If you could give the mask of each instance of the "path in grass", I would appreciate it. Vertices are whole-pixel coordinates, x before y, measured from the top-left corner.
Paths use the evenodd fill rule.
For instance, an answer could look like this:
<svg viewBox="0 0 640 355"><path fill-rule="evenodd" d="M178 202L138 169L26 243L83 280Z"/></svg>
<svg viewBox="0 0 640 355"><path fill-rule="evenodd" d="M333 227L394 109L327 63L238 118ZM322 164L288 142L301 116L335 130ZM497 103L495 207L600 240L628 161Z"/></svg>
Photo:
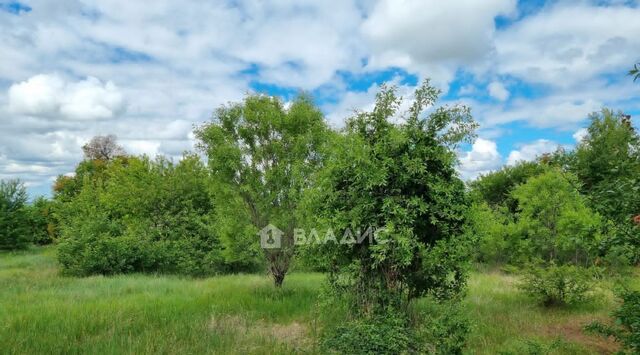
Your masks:
<svg viewBox="0 0 640 355"><path fill-rule="evenodd" d="M107 277L69 278L58 275L54 248L48 247L14 254L0 253L0 350L10 353L124 353L139 354L162 353L242 353L271 354L299 352L317 353L316 342L318 329L316 300L323 278L321 274L295 273L287 277L283 290L274 290L269 278L263 275L235 275L196 279L168 276L134 275ZM599 301L571 310L544 310L534 305L516 290L514 277L498 273L473 273L469 283L469 293L466 302L474 327L470 337L468 353L494 354L500 352L517 354L539 347L561 354L605 353L615 349L612 343L581 333L581 325L593 319L605 319L615 305L609 293Z"/></svg>

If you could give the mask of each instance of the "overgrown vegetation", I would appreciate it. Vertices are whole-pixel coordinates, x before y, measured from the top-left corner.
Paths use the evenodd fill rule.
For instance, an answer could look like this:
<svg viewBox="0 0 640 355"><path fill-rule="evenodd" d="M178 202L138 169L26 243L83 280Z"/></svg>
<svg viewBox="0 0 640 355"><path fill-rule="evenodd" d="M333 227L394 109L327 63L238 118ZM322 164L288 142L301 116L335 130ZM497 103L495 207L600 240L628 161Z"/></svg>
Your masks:
<svg viewBox="0 0 640 355"><path fill-rule="evenodd" d="M210 122L195 129L200 155L187 152L178 162L163 158L128 155L113 136L97 136L82 147L85 155L72 174L58 177L53 187L53 198L28 201L24 185L17 181L0 182L0 249L13 251L54 243L62 274L80 276L146 273L204 277L213 275L266 270L277 288L250 289L251 296L293 303L300 285L310 294L322 280L327 289L320 298L305 296L304 308L333 316L303 316L305 323L313 318L313 335L306 327L299 338L311 338L313 344L276 345L277 350L366 354L426 353L457 354L479 343L467 308L466 289L471 261L479 262L479 267L518 271L514 276L500 275L512 311L530 305L528 312L577 312L593 306L592 293L605 294L594 270L604 268L614 277L640 263L640 139L628 116L606 109L592 115L586 135L574 150L561 150L491 172L465 185L456 172L458 147L472 141L476 125L467 106L458 105L435 107L440 91L425 81L405 106L393 86L382 86L372 111L356 112L343 129L331 129L310 97L301 95L289 103L264 95L248 95L243 101L218 108ZM593 325L589 329L615 338L631 352L638 350L637 293L627 292L621 309L614 313L618 326ZM248 327L248 315L216 315L207 327L239 337L276 335L279 328L265 333ZM563 339L552 342L526 338L501 351L530 352L571 348ZM298 278L293 289L283 287L286 275L298 266L326 272L326 278L312 274L313 288ZM280 238L276 247L261 242L265 228ZM501 298L489 289L483 292Z"/></svg>
<svg viewBox="0 0 640 355"><path fill-rule="evenodd" d="M546 307L552 307L568 305L576 305L586 300L588 291L592 288L593 280L593 274L591 270L572 265L562 265L558 266L553 264L546 267L532 267L526 275L520 287L538 302Z"/></svg>
<svg viewBox="0 0 640 355"><path fill-rule="evenodd" d="M320 224L343 239L345 234L352 234L350 243L322 243L318 249L329 269L329 282L337 296L351 303L350 313L354 320L350 324L355 331L327 341L339 350L349 348L373 350L393 353L412 350L411 327L407 310L412 299L428 295L443 299L455 297L462 291L466 281L464 228L467 205L464 185L455 172L455 148L460 142L470 139L475 126L468 108L463 106L439 107L425 117L424 110L435 102L440 92L425 82L415 93L415 98L402 124L392 123L401 103L393 87L384 87L377 96L375 108L370 112L360 112L347 121L347 127L333 144L333 149L311 198L317 203L314 212ZM361 334L388 328L390 334L399 339L390 350L379 348Z"/></svg>
<svg viewBox="0 0 640 355"><path fill-rule="evenodd" d="M623 353L636 354L640 351L640 291L625 290L620 293L622 304L618 309L613 312L614 324L610 325L598 322L591 323L585 328L589 331L605 337L612 337L618 342L622 344L624 350Z"/></svg>
<svg viewBox="0 0 640 355"><path fill-rule="evenodd" d="M8 250L23 249L27 247L32 240L32 236L29 230L29 213L26 206L27 198L26 190L23 184L17 180L10 180L8 181L0 181L0 250Z"/></svg>
<svg viewBox="0 0 640 355"><path fill-rule="evenodd" d="M75 275L106 274L133 272L168 272L192 275L206 275L221 271L225 267L234 267L224 261L220 253L222 247L216 237L213 222L213 205L208 195L207 182L208 172L196 156L185 156L177 165L161 158L152 161L148 158L122 157L101 163L100 177L85 178L78 193L70 202L66 202L61 215L61 227L58 254L60 262L65 272Z"/></svg>

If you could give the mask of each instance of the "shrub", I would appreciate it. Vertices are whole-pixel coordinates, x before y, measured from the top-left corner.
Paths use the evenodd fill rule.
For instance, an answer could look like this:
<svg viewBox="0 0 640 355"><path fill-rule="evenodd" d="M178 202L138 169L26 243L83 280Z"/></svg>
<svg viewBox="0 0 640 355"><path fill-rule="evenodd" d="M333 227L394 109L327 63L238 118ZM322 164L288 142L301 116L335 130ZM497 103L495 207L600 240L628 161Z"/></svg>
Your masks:
<svg viewBox="0 0 640 355"><path fill-rule="evenodd" d="M471 325L467 314L459 302L451 301L439 301L429 298L425 298L421 307L416 320L417 326L416 336L419 341L419 348L421 353L447 354L461 354L465 345L467 337L471 330Z"/></svg>
<svg viewBox="0 0 640 355"><path fill-rule="evenodd" d="M26 208L27 194L24 186L19 180L11 180L7 181L0 181L0 250L10 250L23 249L27 247L31 241L31 234L29 228L29 215Z"/></svg>
<svg viewBox="0 0 640 355"><path fill-rule="evenodd" d="M63 205L61 234L58 251L58 258L65 272L74 275L107 274L138 272L160 272L193 275L205 275L215 273L222 269L220 251L221 247L214 231L213 216L213 207L208 194L206 170L197 157L187 156L177 165L160 158L154 161L144 158L119 158L108 162L98 180L86 180L77 195Z"/></svg>
<svg viewBox="0 0 640 355"><path fill-rule="evenodd" d="M414 337L409 329L407 319L397 314L388 314L384 315L380 315L370 318L359 318L333 329L326 334L322 344L325 350L332 351L342 354L402 354L410 352L413 348L414 344Z"/></svg>
<svg viewBox="0 0 640 355"><path fill-rule="evenodd" d="M55 219L54 207L55 202L42 197L38 197L31 205L29 205L27 209L29 213L31 233L33 243L40 245L50 244L55 240L56 234L56 227L57 223Z"/></svg>
<svg viewBox="0 0 640 355"><path fill-rule="evenodd" d="M615 319L615 325L607 325L596 322L588 325L585 330L607 337L613 337L617 342L621 343L626 353L632 354L636 354L640 352L640 291L622 291L620 295L623 303L620 308L613 312L613 316Z"/></svg>
<svg viewBox="0 0 640 355"><path fill-rule="evenodd" d="M541 304L547 307L570 305L578 304L586 299L587 293L592 287L592 279L591 270L586 269L570 265L565 265L557 266L553 264L547 267L531 267L525 276L523 282L520 286L522 290L533 297Z"/></svg>

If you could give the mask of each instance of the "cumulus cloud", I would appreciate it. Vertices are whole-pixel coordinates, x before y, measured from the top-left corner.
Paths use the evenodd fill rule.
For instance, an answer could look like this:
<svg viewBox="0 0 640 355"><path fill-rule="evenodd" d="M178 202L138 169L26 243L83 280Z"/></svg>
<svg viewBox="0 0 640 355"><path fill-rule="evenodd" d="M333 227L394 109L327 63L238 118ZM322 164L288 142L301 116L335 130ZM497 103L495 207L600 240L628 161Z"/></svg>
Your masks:
<svg viewBox="0 0 640 355"><path fill-rule="evenodd" d="M463 179L467 180L475 178L481 174L484 174L498 168L502 165L502 158L497 149L497 144L493 141L486 139L478 138L473 144L470 151L464 152L459 158L460 164L458 169Z"/></svg>
<svg viewBox="0 0 640 355"><path fill-rule="evenodd" d="M494 81L495 82L491 82L488 86L488 91L490 96L500 101L504 101L508 99L510 95L509 91L508 91L502 83Z"/></svg>
<svg viewBox="0 0 640 355"><path fill-rule="evenodd" d="M525 144L521 146L518 150L512 150L509 155L507 159L507 165L513 165L520 161L531 161L542 154L554 152L556 150L560 147L560 145L552 141L544 139L540 139L531 143Z"/></svg>
<svg viewBox="0 0 640 355"><path fill-rule="evenodd" d="M92 77L77 82L67 81L55 74L38 74L25 81L13 84L8 91L9 109L12 113L56 119L79 120L94 120L114 118L124 110L124 101L123 96L115 85L109 81L105 83L96 78Z"/></svg>
<svg viewBox="0 0 640 355"><path fill-rule="evenodd" d="M496 67L498 72L515 76L531 82L536 82L563 87L575 85L585 80L607 73L623 74L625 69L638 59L637 49L640 48L640 20L640 8L621 6L598 6L583 2L557 2L557 3L517 22L496 36Z"/></svg>
<svg viewBox="0 0 640 355"><path fill-rule="evenodd" d="M413 69L419 68L433 77L444 76L451 76L456 66L465 63L471 63L483 58L492 50L496 16L510 14L515 10L516 0L491 0L479 2L471 0L455 1L420 0L381 0L374 7L371 14L363 24L362 31L373 51L372 65L383 66L391 65Z"/></svg>
<svg viewBox="0 0 640 355"><path fill-rule="evenodd" d="M379 78L367 80L390 67L399 67L421 79L428 77L445 92L452 79L462 78L457 95L472 106L474 115L480 122L483 139L496 139L509 130L505 123L519 121L531 126L575 132L589 114L605 105L632 111L640 109L637 88L624 74L640 52L638 7L623 3L585 1L551 2L516 15L516 0L459 1L407 0L248 1L186 2L156 0L153 7L141 2L118 0L87 1L67 0L30 0L31 13L18 15L0 11L0 155L4 157L0 174L23 175L46 186L53 175L69 172L83 155L79 147L94 135L116 134L127 149L134 153L163 154L174 157L193 147L192 126L207 121L217 105L239 100L258 83L267 88L333 92L331 99L319 102L331 123L339 128L354 109L371 109ZM482 168L482 152L492 151L480 142L474 151L463 153L469 171ZM344 82L342 72L364 78L355 88ZM400 84L401 94L409 99L414 87ZM531 83L537 84L534 98L522 93ZM502 26L496 27L496 16L507 16ZM484 87L495 100L485 100ZM455 102L455 93L449 93L447 99Z"/></svg>

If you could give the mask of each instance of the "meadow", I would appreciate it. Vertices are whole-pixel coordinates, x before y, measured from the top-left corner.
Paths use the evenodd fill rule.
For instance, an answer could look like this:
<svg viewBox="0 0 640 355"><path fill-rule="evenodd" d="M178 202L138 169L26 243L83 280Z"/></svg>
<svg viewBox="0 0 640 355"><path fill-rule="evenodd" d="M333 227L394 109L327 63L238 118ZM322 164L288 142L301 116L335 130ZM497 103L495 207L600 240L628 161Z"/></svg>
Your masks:
<svg viewBox="0 0 640 355"><path fill-rule="evenodd" d="M81 278L60 276L54 245L17 252L0 253L0 348L4 354L77 354L86 353L103 354L126 353L132 354L171 353L259 354L320 353L318 341L323 322L331 321L332 315L339 322L340 315L320 314L319 302L324 276L319 273L296 272L288 276L282 289L276 289L267 274L240 274L197 279L162 275L142 275L96 276ZM594 320L607 320L609 313L617 306L612 293L613 281L601 281L591 301L575 307L559 309L547 309L537 306L517 289L518 277L496 270L476 270L471 275L464 304L473 324L465 352L471 354L591 354L612 353L617 349L615 342L583 333L582 326ZM639 286L638 278L634 276L632 283ZM415 308L421 309L419 299Z"/></svg>

